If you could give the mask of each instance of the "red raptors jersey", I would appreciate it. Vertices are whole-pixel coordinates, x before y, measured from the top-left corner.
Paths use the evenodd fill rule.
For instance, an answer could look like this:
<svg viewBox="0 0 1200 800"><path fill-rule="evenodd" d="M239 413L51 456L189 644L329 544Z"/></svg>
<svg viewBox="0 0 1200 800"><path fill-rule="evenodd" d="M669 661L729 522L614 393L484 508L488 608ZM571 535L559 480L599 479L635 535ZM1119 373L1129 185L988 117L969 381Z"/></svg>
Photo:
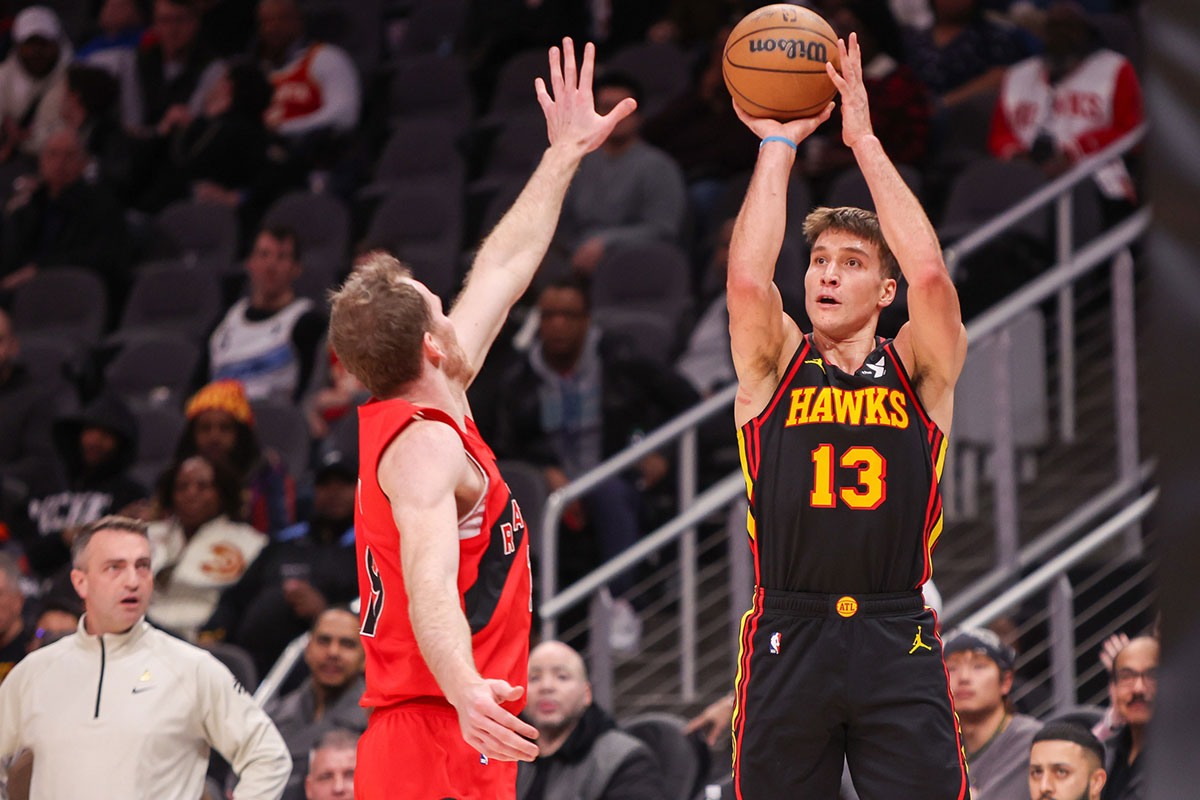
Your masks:
<svg viewBox="0 0 1200 800"><path fill-rule="evenodd" d="M401 564L399 533L394 523L390 503L377 482L377 465L386 446L414 419L437 420L453 427L460 435L465 451L485 476L485 490L473 510L459 521L459 566L457 582L462 608L470 626L475 664L482 677L502 679L515 686L526 687L532 600L527 531L519 508L497 468L494 455L469 418L462 431L446 413L397 399L371 402L360 407L360 467L355 519L363 643L366 656L366 690L360 704L378 708L418 697L445 697L420 654L410 620ZM515 714L524 706L525 696L505 707Z"/></svg>
<svg viewBox="0 0 1200 800"><path fill-rule="evenodd" d="M270 81L274 89L271 105L267 112L267 118L278 124L309 115L320 109L323 102L321 85L311 74L311 64L322 45L314 44L309 47L299 59L273 72L270 76Z"/></svg>

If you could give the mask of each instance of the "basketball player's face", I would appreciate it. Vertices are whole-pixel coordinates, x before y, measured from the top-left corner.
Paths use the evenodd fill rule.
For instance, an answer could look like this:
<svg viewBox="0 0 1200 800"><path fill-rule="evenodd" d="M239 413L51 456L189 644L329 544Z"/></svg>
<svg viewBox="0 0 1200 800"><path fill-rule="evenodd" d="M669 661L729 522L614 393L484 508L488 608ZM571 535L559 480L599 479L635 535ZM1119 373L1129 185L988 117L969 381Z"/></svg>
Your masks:
<svg viewBox="0 0 1200 800"><path fill-rule="evenodd" d="M546 642L535 648L529 658L529 702L525 712L531 723L545 734L574 725L592 701L590 686L586 679L581 658L573 649L559 642Z"/></svg>
<svg viewBox="0 0 1200 800"><path fill-rule="evenodd" d="M1002 706L1005 694L1011 686L1012 674L1003 675L995 661L982 653L964 651L954 653L945 659L956 711L961 715L987 714Z"/></svg>
<svg viewBox="0 0 1200 800"><path fill-rule="evenodd" d="M895 293L895 281L882 276L878 251L875 245L848 231L828 230L820 235L813 246L804 286L806 310L815 329L837 338L851 335L871 323L880 310L891 302Z"/></svg>
<svg viewBox="0 0 1200 800"><path fill-rule="evenodd" d="M1029 784L1031 800L1098 800L1103 783L1103 773L1095 756L1074 741L1048 740L1033 744L1030 757Z"/></svg>

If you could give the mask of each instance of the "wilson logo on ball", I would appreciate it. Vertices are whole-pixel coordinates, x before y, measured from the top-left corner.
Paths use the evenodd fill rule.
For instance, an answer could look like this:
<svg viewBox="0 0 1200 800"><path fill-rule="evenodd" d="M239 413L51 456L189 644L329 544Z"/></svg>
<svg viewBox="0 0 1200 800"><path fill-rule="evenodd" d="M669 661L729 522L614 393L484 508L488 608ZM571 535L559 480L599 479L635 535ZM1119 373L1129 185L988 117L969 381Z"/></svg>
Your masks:
<svg viewBox="0 0 1200 800"><path fill-rule="evenodd" d="M780 52L790 59L802 58L824 64L828 60L826 44L820 42L782 38L776 39L767 38L763 39L752 39L748 41L750 53L769 52Z"/></svg>

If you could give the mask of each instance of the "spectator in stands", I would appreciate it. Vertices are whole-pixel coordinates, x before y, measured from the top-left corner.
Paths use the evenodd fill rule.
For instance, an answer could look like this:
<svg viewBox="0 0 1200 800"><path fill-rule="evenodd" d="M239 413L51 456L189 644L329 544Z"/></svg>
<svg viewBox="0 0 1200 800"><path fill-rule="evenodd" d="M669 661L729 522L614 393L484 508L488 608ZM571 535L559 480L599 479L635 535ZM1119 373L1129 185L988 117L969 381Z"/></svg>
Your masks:
<svg viewBox="0 0 1200 800"><path fill-rule="evenodd" d="M643 141L640 135L641 115L636 111L620 121L599 149L585 156L566 196L560 226L573 268L580 274L591 275L607 250L626 244L648 241L676 241L680 234L686 206L686 191L681 170L669 155ZM597 113L606 114L627 96L640 101L640 89L629 76L611 72L596 80L594 92Z"/></svg>
<svg viewBox="0 0 1200 800"><path fill-rule="evenodd" d="M26 630L22 616L24 594L20 586L21 573L14 560L7 553L0 553L0 682L2 682L15 665L25 656L32 640L31 632Z"/></svg>
<svg viewBox="0 0 1200 800"><path fill-rule="evenodd" d="M225 667L211 655L151 627L144 618L152 584L150 551L144 523L124 517L105 517L84 529L74 543L72 580L87 609L77 633L27 656L0 686L0 760L26 748L35 752L31 791L32 797L200 797L211 746L230 762L241 779L233 794L240 797L279 797L291 766L285 746L272 723Z"/></svg>
<svg viewBox="0 0 1200 800"><path fill-rule="evenodd" d="M238 581L267 543L267 537L249 525L240 521L241 491L235 474L223 463L202 455L195 455L174 464L163 474L158 491L157 503L167 518L151 523L149 533L153 557L152 565L156 586L147 616L154 624L191 641L197 641L205 623L214 615L222 591Z"/></svg>
<svg viewBox="0 0 1200 800"><path fill-rule="evenodd" d="M333 729L322 735L309 753L308 772L304 782L305 800L352 800L354 793L354 777L358 734L344 729Z"/></svg>
<svg viewBox="0 0 1200 800"><path fill-rule="evenodd" d="M294 522L294 485L284 466L273 451L262 451L254 432L254 415L241 383L236 380L219 380L206 385L189 400L185 410L187 424L175 451L175 459L179 461L198 453L232 466L248 496L243 517L257 529L268 534L278 531Z"/></svg>
<svg viewBox="0 0 1200 800"><path fill-rule="evenodd" d="M25 495L51 491L59 485L55 453L50 434L56 401L52 393L58 386L39 385L26 366L19 361L20 342L8 314L0 308L0 479L16 494Z"/></svg>
<svg viewBox="0 0 1200 800"><path fill-rule="evenodd" d="M702 284L711 298L690 334L684 351L677 360L675 366L680 375L689 381L699 396L707 397L720 388L736 380L732 359L726 298L724 290L729 248L735 219L731 217L722 222L715 232L711 260Z"/></svg>
<svg viewBox="0 0 1200 800"><path fill-rule="evenodd" d="M594 704L584 662L577 652L563 642L545 641L534 648L529 657L529 699L522 716L538 729L538 755L534 762L518 762L516 797L520 800L554 800L558 798L583 797L599 800L660 800L668 796L659 766L650 750L638 739L617 729L610 715Z"/></svg>
<svg viewBox="0 0 1200 800"><path fill-rule="evenodd" d="M329 367L327 385L311 388L304 402L304 408L312 439L322 439L329 433L331 424L344 417L370 398L370 393L345 367L337 358L332 349L328 348Z"/></svg>
<svg viewBox="0 0 1200 800"><path fill-rule="evenodd" d="M82 606L72 588L73 597L43 597L38 606L39 610L36 617L32 637L28 644L29 652L51 644L66 636L76 632L82 612Z"/></svg>
<svg viewBox="0 0 1200 800"><path fill-rule="evenodd" d="M891 159L898 164L920 165L928 149L933 109L929 91L910 67L902 62L904 58L903 34L887 6L876 0L851 0L839 6L829 19L839 36L848 37L850 32L857 32L863 63L863 78L870 106L872 128ZM843 143L840 134L830 133L840 130L840 109L836 109L829 122L805 141L805 159L796 163L811 179L830 179L847 168L857 167L852 152Z"/></svg>
<svg viewBox="0 0 1200 800"><path fill-rule="evenodd" d="M729 179L753 168L757 144L753 135L737 118L732 109L731 99L724 82L721 65L726 41L731 28L727 26L717 32L698 78L691 82L687 90L645 123L642 134L648 144L660 148L677 161L685 177L689 200L698 217L698 228L706 232L714 221L711 217Z"/></svg>
<svg viewBox="0 0 1200 800"><path fill-rule="evenodd" d="M246 649L253 657L260 674L265 674L289 642L311 628L314 619L327 608L351 602L358 594L354 533L354 509L357 475L355 459L343 459L340 453L335 453L316 470L312 513L309 519L284 529L250 566L239 582L224 592L217 611L206 627L218 636L223 635Z"/></svg>
<svg viewBox="0 0 1200 800"><path fill-rule="evenodd" d="M13 291L31 280L40 269L62 266L88 267L105 281L110 298L119 294L124 286L127 252L127 232L123 210L106 189L86 182L87 151L79 132L65 127L50 136L39 156L37 177L23 184L6 209L3 234L3 251L0 255L0 289Z"/></svg>
<svg viewBox="0 0 1200 800"><path fill-rule="evenodd" d="M199 0L154 0L150 44L139 50L131 73L122 83L122 94L128 93L132 101L124 106L128 108L125 123L148 134L166 135L178 127L183 127L200 111L205 94L221 73L222 67L207 46L199 40Z"/></svg>
<svg viewBox="0 0 1200 800"><path fill-rule="evenodd" d="M968 764L972 796L982 800L1023 800L1028 789L1028 755L1032 739L1041 726L1037 719L1012 712L1008 698L1012 687L1015 654L994 632L984 629L968 629L955 632L946 638L943 650L956 712L959 719L963 747Z"/></svg>
<svg viewBox="0 0 1200 800"><path fill-rule="evenodd" d="M359 634L359 618L341 607L324 611L317 618L303 656L311 675L300 687L280 700L269 712L291 753L294 764L289 784L289 794L297 793L305 783L305 763L314 747L324 734L333 729L346 729L359 736L366 729L367 711L357 703L365 688L364 671L364 653Z"/></svg>
<svg viewBox="0 0 1200 800"><path fill-rule="evenodd" d="M1082 726L1067 721L1050 721L1034 735L1028 765L1028 796L1033 800L1100 800L1106 779L1104 765L1105 747Z"/></svg>
<svg viewBox="0 0 1200 800"><path fill-rule="evenodd" d="M215 329L209 340L209 369L212 380L236 379L241 382L249 399L258 400L270 398L298 402L312 373L317 347L328 324L311 299L296 296L294 285L302 270L299 241L295 232L285 227L270 227L259 231L245 265L249 280L247 296L236 302Z"/></svg>
<svg viewBox="0 0 1200 800"><path fill-rule="evenodd" d="M504 378L498 403L496 452L503 457L520 459L542 467L550 491L556 490L634 442L637 437L690 406L696 397L684 380L660 365L632 356L618 338L604 335L591 324L589 298L585 283L575 276L554 281L539 295L540 330L526 357L512 367ZM644 457L635 473L609 477L568 510L568 525L580 529L584 517L599 539L601 560L609 560L637 541L643 492L657 486L670 470L666 458L656 453ZM633 630L633 609L621 600L615 629ZM627 575L610 584L617 596L632 583Z"/></svg>
<svg viewBox="0 0 1200 800"><path fill-rule="evenodd" d="M1134 129L1145 120L1141 89L1132 64L1123 56L1100 45L1099 35L1085 13L1075 2L1058 1L1048 9L1044 28L1045 52L1014 65L1006 71L996 106L989 141L990 151L999 158L1025 157L1041 165L1049 177L1056 177L1082 158L1100 150ZM1095 181L1106 198L1132 203L1136 197L1132 180L1120 159L1096 173Z"/></svg>
<svg viewBox="0 0 1200 800"><path fill-rule="evenodd" d="M361 102L361 89L356 66L345 51L332 44L310 41L306 35L304 20L296 0L261 0L257 12L259 44L257 54L274 88L273 98L265 116L267 126L287 139L302 162L324 167L323 158L342 135L351 132L358 122Z"/></svg>
<svg viewBox="0 0 1200 800"><path fill-rule="evenodd" d="M137 161L137 144L124 128L118 115L119 86L116 79L104 69L83 64L72 64L66 72L66 85L61 105L63 125L76 131L92 163L87 167L86 175L104 185L119 201L128 202L131 198L132 188L140 168Z"/></svg>
<svg viewBox="0 0 1200 800"><path fill-rule="evenodd" d="M17 14L12 27L13 49L0 66L0 162L7 161L19 152L28 155L38 155L49 138L61 125L61 94L67 67L72 57L72 48L62 29L58 16L50 8L35 5L26 8Z"/></svg>
<svg viewBox="0 0 1200 800"><path fill-rule="evenodd" d="M122 126L140 127L141 100L138 96L137 71L138 50L146 33L145 16L138 0L105 0L100 10L98 21L100 34L82 46L76 54L78 63L103 70L118 82L116 115Z"/></svg>
<svg viewBox="0 0 1200 800"><path fill-rule="evenodd" d="M1110 677L1111 691L1119 715L1126 725L1108 741L1107 782L1104 787L1103 800L1140 800L1147 796L1144 754L1147 728L1154 714L1157 690L1157 676L1160 650L1158 640L1151 637L1139 637L1131 640L1116 656Z"/></svg>
<svg viewBox="0 0 1200 800"><path fill-rule="evenodd" d="M136 421L124 402L110 393L96 398L82 413L57 419L53 428L53 439L59 453L62 470L67 479L63 490L37 495L30 500L28 513L34 527L33 535L22 543L31 568L40 577L48 577L69 563L71 542L82 527L103 516L124 511L128 506L149 496L146 489L127 474L136 459L137 443Z"/></svg>
<svg viewBox="0 0 1200 800"><path fill-rule="evenodd" d="M905 43L908 62L921 80L944 106L953 106L975 96L994 92L999 88L1006 67L1027 55L1027 47L1015 28L988 18L980 0L933 0L934 24L929 30L907 30Z"/></svg>

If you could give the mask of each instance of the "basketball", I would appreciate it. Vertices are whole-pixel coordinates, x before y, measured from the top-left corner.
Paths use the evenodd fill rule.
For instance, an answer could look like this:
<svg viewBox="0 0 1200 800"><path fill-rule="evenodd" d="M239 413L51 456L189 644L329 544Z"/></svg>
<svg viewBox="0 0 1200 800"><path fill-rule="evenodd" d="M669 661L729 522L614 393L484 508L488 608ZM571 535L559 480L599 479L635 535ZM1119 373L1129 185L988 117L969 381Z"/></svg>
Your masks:
<svg viewBox="0 0 1200 800"><path fill-rule="evenodd" d="M825 69L826 60L840 68L836 34L823 18L807 8L788 4L775 4L758 9L745 17L734 27L725 45L722 62L724 80L731 95L740 108L751 116L772 118L781 121L813 116L821 112L837 92Z"/></svg>

